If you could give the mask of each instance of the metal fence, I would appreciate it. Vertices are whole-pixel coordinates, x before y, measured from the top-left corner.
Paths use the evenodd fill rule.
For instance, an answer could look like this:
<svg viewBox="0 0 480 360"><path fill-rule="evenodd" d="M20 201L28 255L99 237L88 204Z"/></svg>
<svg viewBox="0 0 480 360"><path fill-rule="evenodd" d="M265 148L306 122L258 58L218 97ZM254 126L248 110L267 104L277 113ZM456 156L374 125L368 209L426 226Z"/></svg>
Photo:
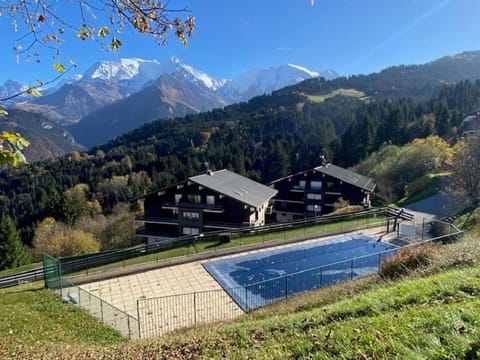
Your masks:
<svg viewBox="0 0 480 360"><path fill-rule="evenodd" d="M128 339L136 339L140 338L140 329L138 319L115 307L97 296L74 284L71 280L66 277L62 276L61 264L60 260L46 254L42 254L45 286L59 294L64 301L75 305L87 311L93 317L101 321L104 325L109 326L115 329Z"/></svg>
<svg viewBox="0 0 480 360"><path fill-rule="evenodd" d="M133 316L113 306L99 297L76 285L66 276L63 266L69 263L44 254L43 264L46 287L54 290L60 294L64 300L72 303L87 311L104 324L115 328L128 339L149 338L163 335L172 331L187 327L235 318L246 312L296 294L339 282L348 280L378 271L383 258L394 254L397 249L393 249L314 268L241 287L137 300L137 317ZM441 223L438 227L441 235L425 241L415 242L407 246L417 246L432 241L450 242L464 234L450 224ZM91 257L79 257L83 260L91 260ZM420 239L424 238L423 231Z"/></svg>
<svg viewBox="0 0 480 360"><path fill-rule="evenodd" d="M236 318L245 313L229 296L223 289L215 290L155 298L141 299L137 301L138 316L140 325L140 333L142 338L149 338L161 336L167 333L183 328L232 319Z"/></svg>
<svg viewBox="0 0 480 360"><path fill-rule="evenodd" d="M232 319L239 316L244 312L248 312L258 308L303 292L309 291L370 274L379 272L383 259L395 254L400 247L395 248L310 269L251 284L245 286L199 293L193 293L155 298L138 300L137 305L141 336L147 338L161 336L169 332L183 328L195 326L201 323ZM433 242L448 242L463 237L463 232L447 223L448 229L445 234L422 241L412 243L403 247L421 246ZM230 295L226 299L225 294Z"/></svg>
<svg viewBox="0 0 480 360"><path fill-rule="evenodd" d="M19 285L25 283L27 283L44 279L44 271L42 267L37 268L20 272L7 276L0 278L0 289Z"/></svg>
<svg viewBox="0 0 480 360"><path fill-rule="evenodd" d="M221 237L225 232L216 232L208 233L203 236L187 236L152 244L144 244L128 248L101 252L97 253L71 257L60 258L62 275L83 272L88 274L91 269L102 267L112 268L117 267L124 267L137 262L135 258L142 257L142 262L165 260L166 251L174 250L177 257L191 255L200 252L215 253L219 250L234 246L242 246L254 243L261 243L292 238L299 240L330 234L341 233L371 226L377 226L384 221L386 213L392 210L388 208L382 208L351 214L333 216L309 218L280 224L258 227L251 227L230 231L229 236L232 244L222 243Z"/></svg>

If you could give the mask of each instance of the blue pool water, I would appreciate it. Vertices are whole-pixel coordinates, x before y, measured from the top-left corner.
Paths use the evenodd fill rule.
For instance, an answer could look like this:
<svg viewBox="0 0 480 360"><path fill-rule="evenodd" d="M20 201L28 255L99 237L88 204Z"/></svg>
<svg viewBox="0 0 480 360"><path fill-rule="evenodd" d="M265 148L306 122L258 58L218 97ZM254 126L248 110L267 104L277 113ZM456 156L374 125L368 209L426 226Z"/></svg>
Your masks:
<svg viewBox="0 0 480 360"><path fill-rule="evenodd" d="M326 241L297 245L282 249L258 252L257 253L204 263L204 267L221 285L227 291L237 304L245 310L249 310L296 293L313 289L340 281L375 272L383 256L387 255L395 246L381 242L364 235L354 235L341 237Z"/></svg>

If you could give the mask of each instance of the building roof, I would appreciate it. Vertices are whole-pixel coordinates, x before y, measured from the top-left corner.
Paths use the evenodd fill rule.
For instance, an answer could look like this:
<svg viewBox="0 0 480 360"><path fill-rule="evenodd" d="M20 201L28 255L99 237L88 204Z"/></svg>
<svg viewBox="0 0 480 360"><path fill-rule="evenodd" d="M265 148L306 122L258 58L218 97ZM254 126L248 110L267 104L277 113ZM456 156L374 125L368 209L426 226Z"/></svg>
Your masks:
<svg viewBox="0 0 480 360"><path fill-rule="evenodd" d="M316 167L314 170L318 171L341 180L345 182L371 192L375 189L376 185L371 178L358 174L354 172L332 164L327 164Z"/></svg>
<svg viewBox="0 0 480 360"><path fill-rule="evenodd" d="M243 176L225 169L224 170L214 171L209 171L205 174L200 175L188 178L189 180L200 185L215 191L246 204L257 208L258 207L273 197L278 192L276 190L261 184Z"/></svg>

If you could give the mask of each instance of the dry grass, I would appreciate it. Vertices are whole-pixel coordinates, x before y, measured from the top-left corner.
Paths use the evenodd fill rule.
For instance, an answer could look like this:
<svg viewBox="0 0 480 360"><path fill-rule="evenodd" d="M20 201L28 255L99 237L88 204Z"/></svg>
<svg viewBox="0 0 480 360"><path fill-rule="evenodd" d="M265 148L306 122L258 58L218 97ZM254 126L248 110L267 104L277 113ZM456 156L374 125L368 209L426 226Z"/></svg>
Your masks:
<svg viewBox="0 0 480 360"><path fill-rule="evenodd" d="M396 279L406 275L417 269L427 267L432 261L436 253L440 251L441 245L432 243L427 243L429 244L418 246L412 246L399 249L394 255L386 257L381 264L379 273L382 278L389 279Z"/></svg>

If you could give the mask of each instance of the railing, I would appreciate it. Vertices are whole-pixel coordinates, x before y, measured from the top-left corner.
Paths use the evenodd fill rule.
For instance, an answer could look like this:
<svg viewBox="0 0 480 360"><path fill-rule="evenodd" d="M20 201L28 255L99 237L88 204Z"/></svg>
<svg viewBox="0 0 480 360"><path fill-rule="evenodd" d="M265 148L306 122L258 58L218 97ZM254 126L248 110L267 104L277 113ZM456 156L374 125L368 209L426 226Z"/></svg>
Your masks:
<svg viewBox="0 0 480 360"><path fill-rule="evenodd" d="M143 216L136 216L135 219L136 221L152 223L163 223L174 224L179 224L179 219L177 218L169 217L171 218L163 217Z"/></svg>
<svg viewBox="0 0 480 360"><path fill-rule="evenodd" d="M395 254L395 249L375 253L309 269L240 287L146 299L138 299L137 304L137 317L119 309L77 285L64 276L65 271L63 266L71 264L71 258L69 263L44 254L43 261L46 287L58 292L64 300L72 303L86 310L104 324L113 327L129 339L145 338L159 336L171 331L206 323L236 318L244 313L292 295L342 281L348 280L378 271L383 258ZM447 234L422 242L407 246L419 246L432 241L449 242L463 236L463 232L448 223Z"/></svg>
<svg viewBox="0 0 480 360"><path fill-rule="evenodd" d="M45 277L45 283L46 287L58 293L64 301L75 305L85 310L92 316L100 321L105 325L115 329L128 339L140 339L140 326L137 318L119 309L93 294L75 284L69 279L63 276L62 273L60 260L43 253L43 269Z"/></svg>
<svg viewBox="0 0 480 360"><path fill-rule="evenodd" d="M19 285L25 283L36 281L44 279L44 272L43 268L37 268L21 272L8 276L0 278L0 288L5 288L14 286Z"/></svg>
<svg viewBox="0 0 480 360"><path fill-rule="evenodd" d="M64 258L60 259L62 266L62 275L89 269L122 261L124 267L127 260L146 255L154 255L149 261L157 261L163 257L157 255L163 251L178 248L185 247L185 255L191 255L195 250L194 243L220 241L220 236L225 234L225 230L206 233L203 237L193 236L186 236L167 240L151 245L141 245L124 249L110 250L97 253ZM292 222L256 227L248 227L233 229L228 230L232 239L245 238L245 241L240 241L238 245L244 245L250 243L251 236L260 236L263 238L258 242L265 242L274 240L285 239L290 236L287 231L300 228L305 228L302 235L305 239L314 234L325 233L325 229L329 224L347 220L359 219L382 215L389 212L392 217L394 211L386 208L365 211L359 214L336 216L328 216L298 220ZM43 270L34 269L8 276L0 279L0 288L17 285L24 282L43 280ZM313 232L309 230L308 226L318 226L321 227ZM145 235L155 236L155 232L145 232ZM348 226L340 227L340 231L348 230Z"/></svg>
<svg viewBox="0 0 480 360"><path fill-rule="evenodd" d="M198 292L162 297L138 300L137 305L142 338L157 337L182 328L195 326L201 323L218 321L222 315L224 321L243 315L242 311L247 312L297 294L378 272L384 258L395 254L398 248L388 250L317 267L240 287L227 288L205 292ZM412 247L424 245L431 242L447 242L463 236L463 232L453 227L451 233L406 246ZM224 297L225 292L230 295L230 300Z"/></svg>

